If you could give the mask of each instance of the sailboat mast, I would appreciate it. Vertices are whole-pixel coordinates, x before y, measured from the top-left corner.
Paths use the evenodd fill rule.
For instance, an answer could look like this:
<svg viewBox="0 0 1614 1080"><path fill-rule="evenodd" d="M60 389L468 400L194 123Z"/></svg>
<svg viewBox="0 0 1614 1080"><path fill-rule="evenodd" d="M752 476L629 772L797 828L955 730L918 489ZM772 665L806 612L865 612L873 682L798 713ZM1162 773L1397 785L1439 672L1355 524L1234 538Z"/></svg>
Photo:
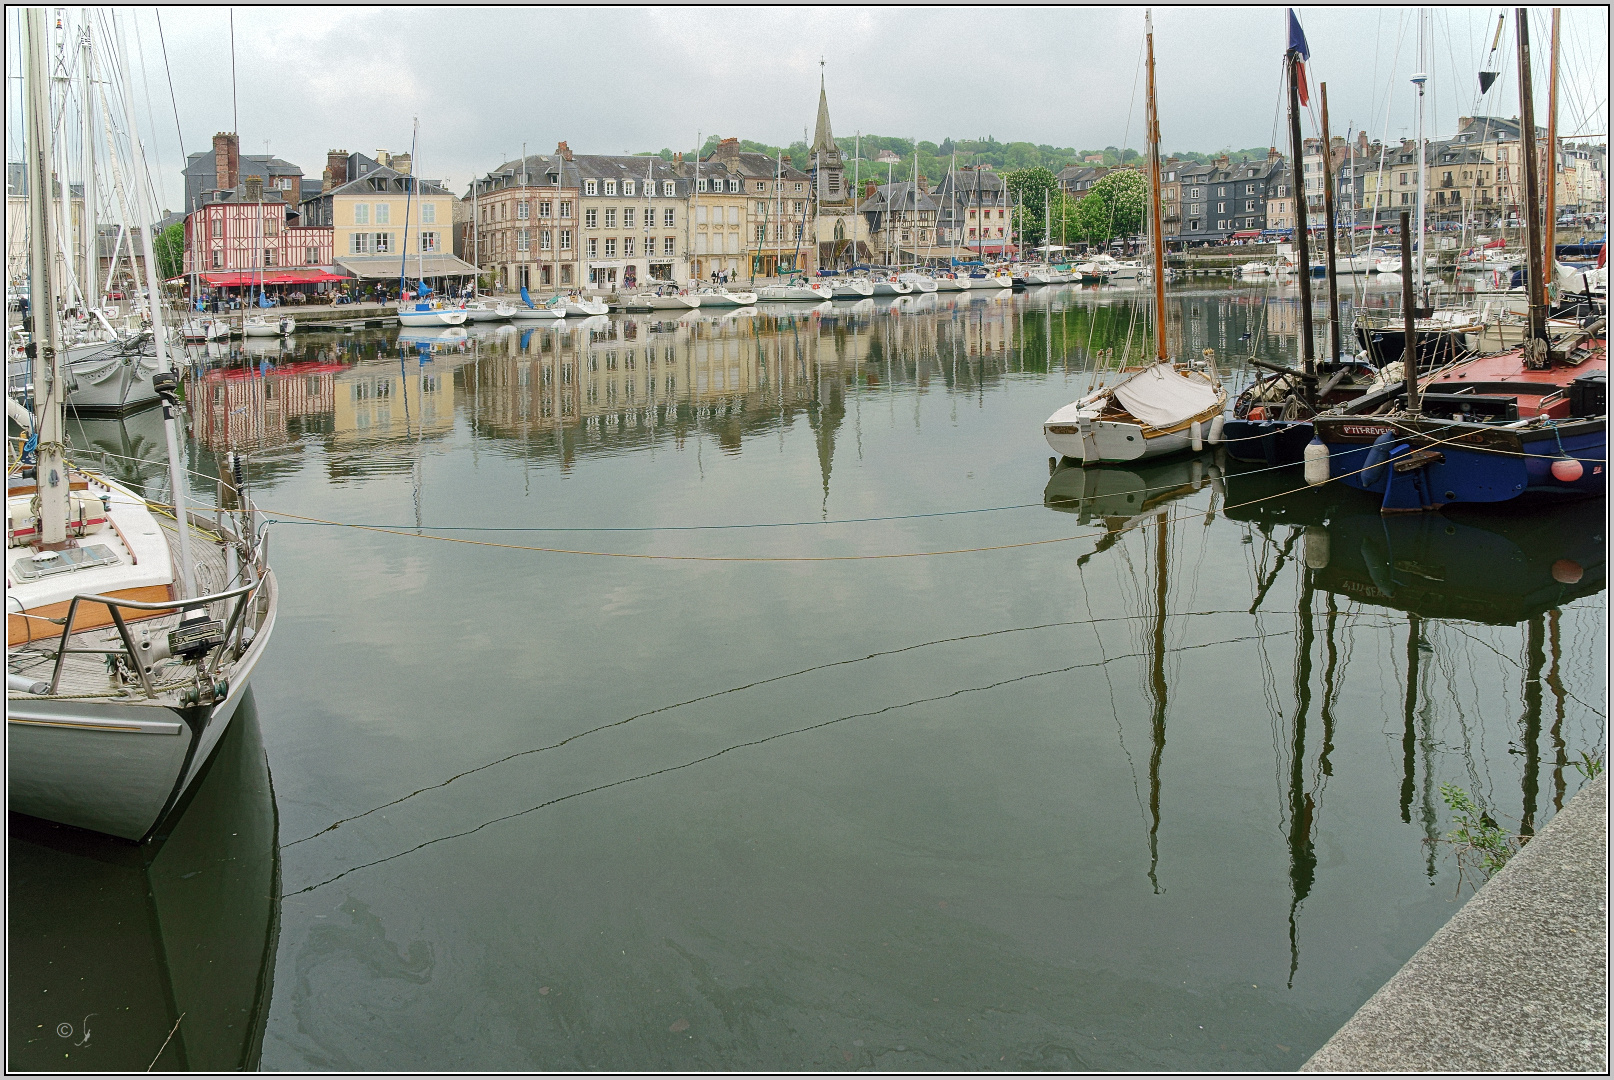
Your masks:
<svg viewBox="0 0 1614 1080"><path fill-rule="evenodd" d="M82 222L84 239L84 282L86 304L90 307L102 307L101 291L98 287L98 234L96 214L96 193L94 181L94 122L92 106L92 84L91 27L89 9L82 9L82 26L80 31L81 123L83 146L84 205Z"/></svg>
<svg viewBox="0 0 1614 1080"><path fill-rule="evenodd" d="M1519 67L1520 127L1523 158L1525 195L1523 208L1527 231L1527 253L1529 312L1528 341L1526 345L1526 366L1546 366L1546 317L1544 277L1542 259L1543 249L1539 215L1539 182L1529 40L1528 9L1518 8L1515 15ZM1531 356L1531 342L1541 341L1539 361Z"/></svg>
<svg viewBox="0 0 1614 1080"><path fill-rule="evenodd" d="M404 227L400 255L400 263L399 298L401 302L406 280L407 252L410 210L412 205L412 190L407 177L404 181L406 195L406 207ZM412 172L415 168L415 158L418 141L418 118L415 118L411 144L410 158Z"/></svg>
<svg viewBox="0 0 1614 1080"><path fill-rule="evenodd" d="M1544 302L1550 305L1551 297L1550 291L1556 260L1555 244L1556 236L1556 204L1558 155L1557 132L1557 106L1559 75L1559 36L1560 8L1553 8L1551 12L1550 65L1547 128L1547 156L1544 228L1546 238L1544 248L1544 274L1541 287Z"/></svg>
<svg viewBox="0 0 1614 1080"><path fill-rule="evenodd" d="M1147 89L1146 114L1151 193L1149 226L1152 237L1156 342L1156 359L1162 362L1168 361L1168 353L1165 317L1165 285L1161 196L1161 167L1159 151L1160 138L1156 89L1152 26L1152 11L1146 10Z"/></svg>
<svg viewBox="0 0 1614 1080"><path fill-rule="evenodd" d="M53 174L50 165L51 112L46 64L48 45L45 10L31 7L24 12L26 162L28 187L31 341L33 345L33 405L39 437L36 472L41 522L40 549L65 546L69 485L63 453L62 396L66 390L55 284L52 273L55 238L51 211Z"/></svg>
<svg viewBox="0 0 1614 1080"><path fill-rule="evenodd" d="M1329 310L1330 348L1329 359L1337 362L1342 356L1336 260L1337 256L1336 221L1331 154L1331 138L1328 114L1328 101L1325 81L1319 87L1321 117L1322 157L1322 182L1324 190L1325 226L1325 260Z"/></svg>
<svg viewBox="0 0 1614 1080"><path fill-rule="evenodd" d="M1425 71L1425 30L1426 10L1420 9L1418 13L1418 71L1411 79L1418 89L1416 123L1417 145L1416 232L1417 236L1416 255L1416 282L1420 296L1425 293L1426 233L1425 213L1426 207L1425 185L1427 169L1426 156L1426 142L1424 129L1425 89L1428 76Z"/></svg>
<svg viewBox="0 0 1614 1080"><path fill-rule="evenodd" d="M1302 330L1301 339L1303 370L1308 379L1315 377L1315 352L1310 275L1309 233L1307 219L1307 198L1304 181L1303 162L1304 152L1300 122L1299 83L1299 54L1291 48L1286 58L1289 88L1289 122L1292 152L1292 179L1295 202L1295 221Z"/></svg>
<svg viewBox="0 0 1614 1080"><path fill-rule="evenodd" d="M150 173L139 160L143 148L139 139L129 53L115 9L111 15L118 38L119 64L122 72L124 101L134 186L130 192L136 209L145 219L138 226L146 269L153 337L160 371L173 372L177 367L168 357L168 342L161 294L162 278L156 259L150 224L158 213ZM173 514L179 525L177 531L180 553L180 568L177 582L181 599L195 595L195 579L184 477L184 457L180 442L179 424L171 400L165 399L163 406Z"/></svg>

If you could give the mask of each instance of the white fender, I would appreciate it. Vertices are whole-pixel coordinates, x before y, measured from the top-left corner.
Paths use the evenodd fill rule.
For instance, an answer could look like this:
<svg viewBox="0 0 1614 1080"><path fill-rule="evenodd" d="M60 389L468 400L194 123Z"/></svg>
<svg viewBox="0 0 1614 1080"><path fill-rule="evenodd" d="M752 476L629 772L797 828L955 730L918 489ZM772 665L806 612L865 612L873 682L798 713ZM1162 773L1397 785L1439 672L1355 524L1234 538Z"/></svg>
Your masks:
<svg viewBox="0 0 1614 1080"><path fill-rule="evenodd" d="M1327 446L1314 436L1313 440L1306 445L1303 452L1303 470L1304 478L1308 485L1316 486L1327 482L1330 475L1330 458Z"/></svg>
<svg viewBox="0 0 1614 1080"><path fill-rule="evenodd" d="M1203 430L1203 426L1200 421L1196 420L1190 424L1191 447L1193 451L1197 452L1202 450L1204 445Z"/></svg>
<svg viewBox="0 0 1614 1080"><path fill-rule="evenodd" d="M1207 441L1212 445L1220 445L1224 440L1225 417L1219 413L1211 422Z"/></svg>

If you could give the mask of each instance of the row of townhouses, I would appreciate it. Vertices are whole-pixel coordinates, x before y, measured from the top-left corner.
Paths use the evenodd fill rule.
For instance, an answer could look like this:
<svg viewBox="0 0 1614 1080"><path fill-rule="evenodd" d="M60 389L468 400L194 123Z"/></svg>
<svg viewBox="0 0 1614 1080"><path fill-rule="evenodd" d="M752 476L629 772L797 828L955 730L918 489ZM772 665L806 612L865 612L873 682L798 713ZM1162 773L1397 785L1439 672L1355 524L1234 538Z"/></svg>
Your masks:
<svg viewBox="0 0 1614 1080"><path fill-rule="evenodd" d="M576 154L562 141L553 152L507 161L474 180L461 196L413 174L408 154L330 151L321 177L305 177L297 166L271 155L241 155L235 133L215 135L211 151L191 155L184 172L187 202L185 272L215 286L275 285L318 289L338 280L469 279L507 290L617 289L694 279L768 277L855 265L1008 255L1016 245L1014 209L1004 181L989 167L960 167L933 188L925 178L894 180L901 162L890 162L886 184L851 173L834 139L823 85L806 169L723 140L704 157ZM1173 247L1250 239L1294 229L1297 211L1292 168L1274 148L1263 159L1165 160L1161 190L1167 243ZM1520 197L1518 121L1492 117L1463 118L1456 135L1428 142L1422 163L1428 219L1486 226L1517 219ZM1341 226L1393 213L1414 203L1419 165L1416 144L1382 145L1359 135L1353 142L1336 136L1327 150ZM1558 153L1556 206L1560 212L1583 214L1605 211L1605 147L1569 143ZM1304 144L1302 193L1313 224L1323 220L1324 145L1313 138ZM1110 170L1089 161L1058 173L1059 190L1080 199Z"/></svg>

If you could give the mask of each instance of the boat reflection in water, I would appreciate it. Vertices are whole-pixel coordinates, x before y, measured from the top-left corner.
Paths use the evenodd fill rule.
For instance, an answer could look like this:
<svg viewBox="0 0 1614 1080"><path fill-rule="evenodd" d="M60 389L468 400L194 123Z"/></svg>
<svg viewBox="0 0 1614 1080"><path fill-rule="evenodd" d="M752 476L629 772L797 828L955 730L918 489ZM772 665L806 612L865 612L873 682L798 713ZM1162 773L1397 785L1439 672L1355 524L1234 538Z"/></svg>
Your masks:
<svg viewBox="0 0 1614 1080"><path fill-rule="evenodd" d="M168 464L162 405L156 404L148 408L119 417L91 418L68 412L65 424L66 442L73 452L73 457L84 464L93 464L112 479L147 497L166 493L168 486Z"/></svg>
<svg viewBox="0 0 1614 1080"><path fill-rule="evenodd" d="M1299 576L1294 718L1290 725L1289 756L1293 771L1287 794L1294 904L1291 917L1294 964L1299 964L1295 919L1316 874L1314 842L1317 815L1334 739L1334 716L1348 648L1339 636L1357 616L1379 608L1405 613L1405 644L1401 661L1399 818L1422 829L1426 846L1426 875L1434 880L1441 832L1436 758L1443 740L1466 756L1471 754L1468 722L1459 715L1456 738L1439 738L1436 698L1441 665L1460 652L1474 632L1457 624L1524 628L1519 717L1514 742L1523 758L1519 809L1496 807L1527 836L1536 828L1543 779L1551 784L1554 808L1563 807L1568 777L1560 621L1565 604L1601 592L1606 584L1604 504L1599 500L1556 506L1529 514L1462 512L1383 516L1376 497L1333 484L1311 489L1291 470L1248 469L1228 472L1225 517L1257 526L1265 546L1252 615L1287 564ZM1314 696L1320 697L1323 748L1309 779L1304 770L1307 713ZM1324 604L1321 656L1314 659L1318 593ZM1324 668L1319 695L1312 693L1313 666L1319 658ZM1554 754L1550 763L1541 761L1544 724ZM1467 759L1465 772L1477 776L1475 761ZM1548 718L1547 691L1557 699Z"/></svg>
<svg viewBox="0 0 1614 1080"><path fill-rule="evenodd" d="M9 824L9 1070L145 1071L256 1069L268 1007L279 914L279 862L276 807L253 699L249 690L205 772L151 841L137 845L12 813Z"/></svg>

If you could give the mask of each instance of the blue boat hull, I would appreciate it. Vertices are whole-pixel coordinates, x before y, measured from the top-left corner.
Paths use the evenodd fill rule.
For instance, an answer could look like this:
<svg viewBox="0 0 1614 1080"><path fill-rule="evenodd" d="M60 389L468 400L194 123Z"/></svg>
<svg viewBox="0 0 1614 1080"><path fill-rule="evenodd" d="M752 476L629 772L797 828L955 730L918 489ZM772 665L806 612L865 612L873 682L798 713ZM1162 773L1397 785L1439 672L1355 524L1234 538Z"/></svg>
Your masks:
<svg viewBox="0 0 1614 1080"><path fill-rule="evenodd" d="M1381 510L1386 513L1435 509L1446 505L1501 503L1525 497L1564 498L1596 496L1606 493L1607 419L1561 421L1558 425L1526 430L1454 421L1395 419L1375 417L1319 417L1314 423L1317 435L1329 450L1330 478L1381 496ZM1553 464L1567 457L1580 462L1580 476L1568 479L1553 475Z"/></svg>

